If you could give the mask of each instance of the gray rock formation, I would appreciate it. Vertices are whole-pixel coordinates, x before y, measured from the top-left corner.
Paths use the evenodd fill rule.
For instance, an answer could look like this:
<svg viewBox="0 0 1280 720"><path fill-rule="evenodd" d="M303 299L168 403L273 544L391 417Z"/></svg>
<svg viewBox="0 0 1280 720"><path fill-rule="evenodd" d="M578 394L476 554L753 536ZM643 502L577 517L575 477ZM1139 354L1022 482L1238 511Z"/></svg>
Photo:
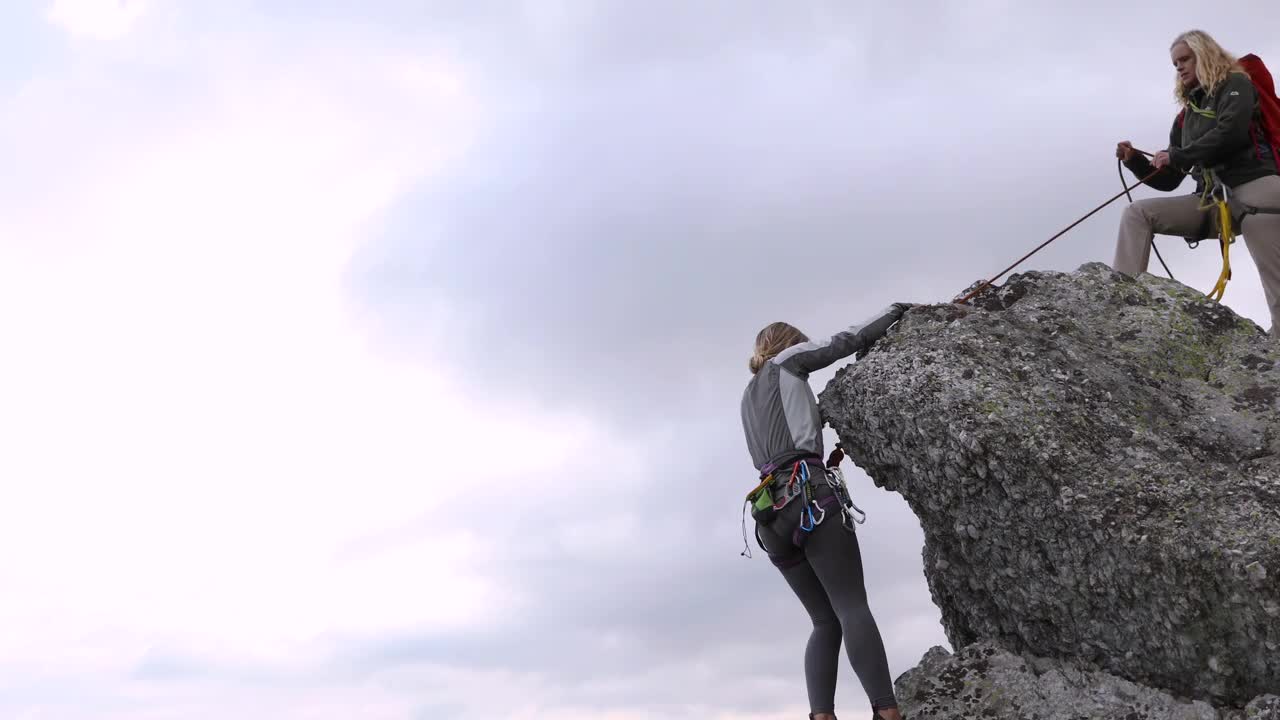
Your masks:
<svg viewBox="0 0 1280 720"><path fill-rule="evenodd" d="M1280 720L1280 695L1261 696L1241 709L1218 710L1204 701L1176 697L1103 672L1084 670L1069 663L1038 657L1021 657L988 641L971 644L953 655L939 646L928 651L919 665L899 678L895 686L905 712L914 720L971 720L975 718L1017 718L1021 720L1077 720L1099 718L1123 720Z"/></svg>
<svg viewBox="0 0 1280 720"><path fill-rule="evenodd" d="M1280 352L1259 327L1187 286L1149 274L1134 280L1093 262L1072 273L1032 272L1012 276L1004 286L987 290L968 307L948 305L916 307L863 358L838 372L821 394L822 411L850 456L879 486L903 494L925 529L925 575L953 648L987 640L1012 652L1086 664L1135 683L1226 707L1242 708L1257 696L1280 692Z"/></svg>
<svg viewBox="0 0 1280 720"><path fill-rule="evenodd" d="M1259 698L1249 704L1242 713L1223 713L1222 720L1280 720L1280 695L1268 695Z"/></svg>
<svg viewBox="0 0 1280 720"><path fill-rule="evenodd" d="M1220 720L1218 711L1208 703L1177 698L1106 673L1084 671L1063 663L1041 658L1024 658L989 642L973 643L953 655L938 646L929 651L918 666L900 677L895 687L905 711L912 720L972 720L976 718L1016 718L1028 720L1078 720L1082 718L1115 718L1121 720Z"/></svg>

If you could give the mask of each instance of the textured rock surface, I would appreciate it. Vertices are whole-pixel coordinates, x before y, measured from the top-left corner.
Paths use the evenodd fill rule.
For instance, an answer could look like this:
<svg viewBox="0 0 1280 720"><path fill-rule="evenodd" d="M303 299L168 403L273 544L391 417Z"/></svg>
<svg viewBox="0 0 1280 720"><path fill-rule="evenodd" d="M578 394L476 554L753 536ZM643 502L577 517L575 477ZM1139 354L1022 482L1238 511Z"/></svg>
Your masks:
<svg viewBox="0 0 1280 720"><path fill-rule="evenodd" d="M971 720L978 718L993 720L1079 720L1093 718L1115 718L1119 720L1221 720L1218 711L1206 702L1178 698L1105 673L1080 670L1068 664L1041 658L1024 658L988 642L972 644L953 655L938 646L927 652L920 665L899 678L895 687L904 714L913 720Z"/></svg>
<svg viewBox="0 0 1280 720"><path fill-rule="evenodd" d="M1274 695L1267 695L1259 698L1249 704L1243 713L1223 713L1222 720L1280 720L1280 696Z"/></svg>
<svg viewBox="0 0 1280 720"><path fill-rule="evenodd" d="M1012 651L1094 663L1101 670L1156 688L1236 708L1280 687L1280 417L1280 353L1259 327L1184 285L1147 274L1135 281L1094 262L1072 273L1024 273L976 298L969 309L946 305L915 308L861 360L840 370L821 394L822 409L852 459L880 486L901 493L917 514L925 532L924 571L953 648L988 639Z"/></svg>

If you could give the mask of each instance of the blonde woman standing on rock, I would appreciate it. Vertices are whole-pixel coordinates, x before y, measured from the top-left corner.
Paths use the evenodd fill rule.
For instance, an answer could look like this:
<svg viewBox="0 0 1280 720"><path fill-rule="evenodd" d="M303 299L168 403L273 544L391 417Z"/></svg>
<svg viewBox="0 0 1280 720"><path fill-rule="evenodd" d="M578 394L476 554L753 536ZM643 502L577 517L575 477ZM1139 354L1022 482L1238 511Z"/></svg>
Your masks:
<svg viewBox="0 0 1280 720"><path fill-rule="evenodd" d="M1175 98L1182 108L1171 129L1168 149L1156 153L1151 162L1127 141L1117 144L1117 155L1139 179L1159 170L1146 184L1165 193L1178 189L1188 173L1196 176L1196 194L1138 200L1127 207L1120 223L1113 268L1133 276L1146 270L1155 233L1199 240L1216 237L1213 208L1202 196L1213 189L1206 176L1226 186L1235 216L1241 204L1263 209L1280 210L1280 178L1277 174L1276 150L1264 129L1257 88L1238 60L1203 31L1189 31L1175 38L1169 56L1176 71ZM1262 213L1234 217L1258 269L1271 317L1271 335L1280 334L1280 214Z"/></svg>
<svg viewBox="0 0 1280 720"><path fill-rule="evenodd" d="M808 374L872 346L912 305L897 302L861 326L857 325L815 342L787 323L772 323L759 332L749 365L752 375L742 397L741 413L748 448L766 494L761 515L756 516L756 539L810 615L813 626L803 657L811 720L834 720L834 698L841 642L872 706L874 720L902 720L895 697L883 643L867 601L858 542L851 525L839 521L846 514L836 487L823 465L822 423Z"/></svg>

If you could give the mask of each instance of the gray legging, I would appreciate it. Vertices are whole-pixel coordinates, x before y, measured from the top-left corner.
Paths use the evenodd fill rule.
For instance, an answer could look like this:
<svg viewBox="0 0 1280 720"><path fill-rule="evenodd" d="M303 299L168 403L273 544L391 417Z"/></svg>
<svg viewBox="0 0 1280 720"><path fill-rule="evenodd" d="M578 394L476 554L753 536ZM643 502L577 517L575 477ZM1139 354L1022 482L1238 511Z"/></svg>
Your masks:
<svg viewBox="0 0 1280 720"><path fill-rule="evenodd" d="M812 713L833 713L840 645L843 638L850 662L875 710L897 706L882 639L867 603L859 546L856 535L844 527L831 488L826 485L822 472L814 467L809 480L815 489L815 500L826 509L825 519L809 532L798 531L804 502L802 497L793 498L768 526L757 525L757 540L810 615L813 626L806 648L804 663L808 696Z"/></svg>

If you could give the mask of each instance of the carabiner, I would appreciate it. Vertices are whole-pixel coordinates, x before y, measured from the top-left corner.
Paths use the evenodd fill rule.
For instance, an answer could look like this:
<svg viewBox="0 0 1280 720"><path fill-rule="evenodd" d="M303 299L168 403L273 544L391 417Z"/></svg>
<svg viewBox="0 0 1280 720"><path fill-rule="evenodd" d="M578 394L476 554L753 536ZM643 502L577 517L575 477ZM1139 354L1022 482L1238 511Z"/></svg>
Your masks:
<svg viewBox="0 0 1280 720"><path fill-rule="evenodd" d="M815 522L812 510L812 501L802 507L799 528L805 532L811 532L820 521Z"/></svg>
<svg viewBox="0 0 1280 720"><path fill-rule="evenodd" d="M819 505L816 500L809 503L813 507L817 507L819 511L819 515L818 518L814 524L814 526L821 524L825 518L825 508ZM813 516L811 509L808 508L811 520Z"/></svg>

